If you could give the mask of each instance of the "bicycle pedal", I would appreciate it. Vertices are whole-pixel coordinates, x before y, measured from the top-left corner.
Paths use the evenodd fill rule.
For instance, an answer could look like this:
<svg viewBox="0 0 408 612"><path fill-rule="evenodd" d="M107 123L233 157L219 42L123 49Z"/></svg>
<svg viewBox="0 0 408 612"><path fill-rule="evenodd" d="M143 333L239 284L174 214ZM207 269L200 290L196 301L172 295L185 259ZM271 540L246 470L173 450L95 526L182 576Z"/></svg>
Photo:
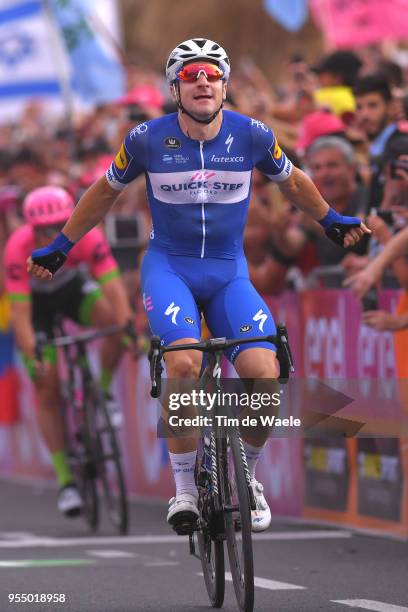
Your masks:
<svg viewBox="0 0 408 612"><path fill-rule="evenodd" d="M197 517L194 513L186 511L188 512L180 512L173 516L169 521L169 523L172 527L175 532L179 535L191 535L197 528Z"/></svg>
<svg viewBox="0 0 408 612"><path fill-rule="evenodd" d="M195 526L191 523L189 523L185 522L187 523L180 523L176 525L173 525L173 529L177 534L181 536L186 535L190 535L194 532Z"/></svg>

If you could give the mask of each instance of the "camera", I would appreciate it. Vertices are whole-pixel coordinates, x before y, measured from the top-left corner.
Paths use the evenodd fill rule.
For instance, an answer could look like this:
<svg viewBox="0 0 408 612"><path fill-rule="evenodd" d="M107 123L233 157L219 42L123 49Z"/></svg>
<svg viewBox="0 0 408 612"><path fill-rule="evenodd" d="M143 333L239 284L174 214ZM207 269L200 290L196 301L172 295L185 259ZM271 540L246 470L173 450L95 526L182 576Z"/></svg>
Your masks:
<svg viewBox="0 0 408 612"><path fill-rule="evenodd" d="M363 297L362 300L362 307L363 311L368 311L377 310L378 308L378 293L376 289L374 288L370 288Z"/></svg>

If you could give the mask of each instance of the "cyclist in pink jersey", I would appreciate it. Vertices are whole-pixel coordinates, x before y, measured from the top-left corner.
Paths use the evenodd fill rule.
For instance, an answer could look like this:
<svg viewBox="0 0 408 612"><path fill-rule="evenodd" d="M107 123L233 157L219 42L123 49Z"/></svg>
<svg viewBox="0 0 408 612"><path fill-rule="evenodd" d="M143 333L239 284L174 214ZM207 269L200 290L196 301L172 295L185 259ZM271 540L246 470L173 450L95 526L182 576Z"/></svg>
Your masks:
<svg viewBox="0 0 408 612"><path fill-rule="evenodd" d="M103 234L98 228L94 228L79 241L69 255L65 266L48 284L31 277L27 271L26 260L33 249L46 245L50 239L56 236L73 211L74 203L68 192L58 187L41 187L28 194L23 206L26 223L13 233L6 244L4 261L6 278L6 290L10 300L12 325L18 347L35 386L38 403L38 422L42 435L51 455L59 486L58 509L68 516L75 516L81 511L82 501L75 483L65 455L63 424L58 406L59 402L59 385L56 349L51 344L45 346L42 364L36 358L36 335L41 334L52 340L56 316L66 317L82 325L101 328L113 325L124 325L131 317L131 310L116 261ZM114 409L115 405L109 393L110 381L123 351L122 336L111 336L101 345L101 386L110 403L114 424L120 425L121 414Z"/></svg>

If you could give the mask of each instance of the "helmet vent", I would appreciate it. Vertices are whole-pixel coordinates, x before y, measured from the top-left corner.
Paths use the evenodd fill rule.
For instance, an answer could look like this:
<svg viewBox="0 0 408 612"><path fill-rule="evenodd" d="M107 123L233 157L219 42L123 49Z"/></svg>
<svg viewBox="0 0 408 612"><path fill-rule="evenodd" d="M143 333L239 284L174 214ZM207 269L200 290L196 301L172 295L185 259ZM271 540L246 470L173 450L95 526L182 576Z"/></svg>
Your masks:
<svg viewBox="0 0 408 612"><path fill-rule="evenodd" d="M206 39L193 39L194 42L201 48L203 48L206 42L207 42Z"/></svg>
<svg viewBox="0 0 408 612"><path fill-rule="evenodd" d="M191 51L190 47L186 46L188 45L181 44L177 46L179 47L178 48L183 50L186 51Z"/></svg>
<svg viewBox="0 0 408 612"><path fill-rule="evenodd" d="M215 44L211 47L211 50L215 50L214 51L220 48L220 47L217 43L213 43Z"/></svg>

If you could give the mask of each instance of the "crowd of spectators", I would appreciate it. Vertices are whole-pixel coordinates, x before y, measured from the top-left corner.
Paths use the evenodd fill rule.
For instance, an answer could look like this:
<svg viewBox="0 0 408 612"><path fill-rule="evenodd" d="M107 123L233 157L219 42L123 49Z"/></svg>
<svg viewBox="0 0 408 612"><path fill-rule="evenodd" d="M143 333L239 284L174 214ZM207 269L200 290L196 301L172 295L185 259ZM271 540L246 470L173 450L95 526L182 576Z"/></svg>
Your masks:
<svg viewBox="0 0 408 612"><path fill-rule="evenodd" d="M405 53L386 54L377 47L357 52L339 51L328 54L313 66L299 54L288 59L283 82L270 82L250 58L244 58L234 64L225 107L261 120L273 129L287 155L310 175L329 204L340 213L366 218L375 235L356 247L344 251L326 240L319 225L292 207L273 184L255 170L253 177L253 189L245 238L245 248L254 285L262 292L277 295L287 287L340 286L344 276L363 268L367 262L408 220L408 62L404 63ZM47 184L63 185L77 199L90 184L104 173L127 131L136 124L176 109L163 76L145 68L134 66L128 69L128 93L114 103L71 115L69 122L66 117L53 118L40 102L31 102L15 124L0 125L0 256L9 233L22 222L22 200L31 189ZM138 308L138 264L148 239L150 224L144 180L142 176L120 194L105 227L110 242L122 268L132 302ZM408 289L408 263L403 257L393 264L394 285ZM0 295L2 291L2 279L0 270Z"/></svg>

